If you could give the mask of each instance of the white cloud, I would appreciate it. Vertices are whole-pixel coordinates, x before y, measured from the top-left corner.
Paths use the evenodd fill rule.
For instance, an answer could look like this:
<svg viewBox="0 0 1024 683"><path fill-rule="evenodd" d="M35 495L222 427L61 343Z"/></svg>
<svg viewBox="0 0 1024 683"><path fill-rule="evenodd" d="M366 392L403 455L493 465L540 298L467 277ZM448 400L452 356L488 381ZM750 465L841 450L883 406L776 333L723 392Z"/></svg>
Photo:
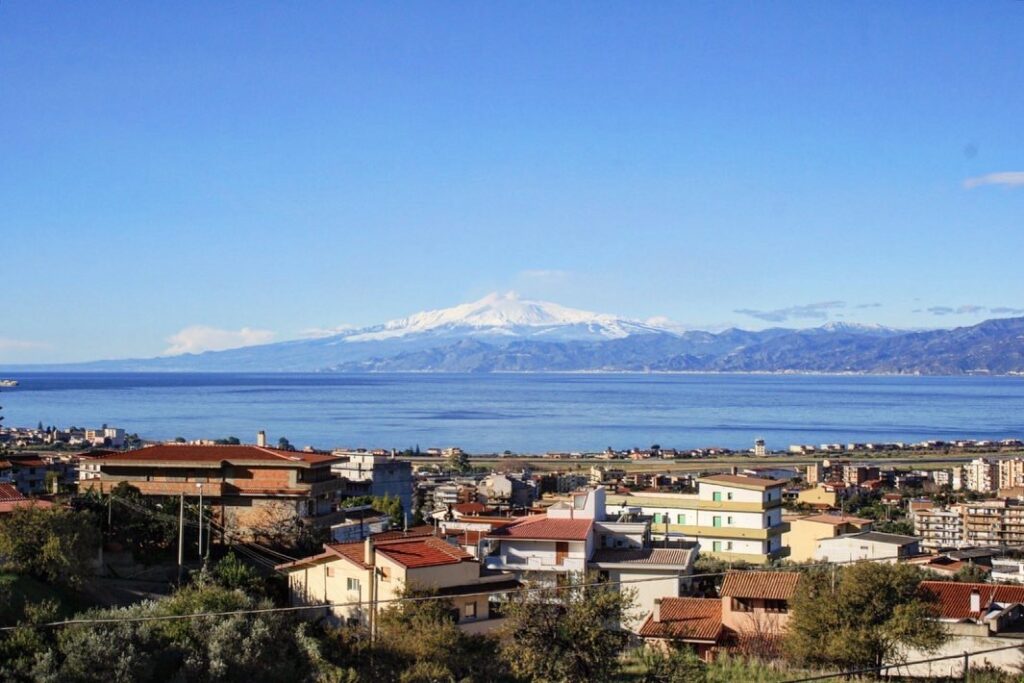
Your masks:
<svg viewBox="0 0 1024 683"><path fill-rule="evenodd" d="M1009 171L1003 172L992 173L980 176L969 178L964 181L964 187L970 189L987 185L999 185L1009 187L1024 187L1024 171Z"/></svg>
<svg viewBox="0 0 1024 683"><path fill-rule="evenodd" d="M236 331L219 329L207 326L195 325L184 328L166 340L171 345L163 352L163 356L171 356L189 353L200 353L206 351L230 349L267 343L274 339L275 333L271 331L244 327Z"/></svg>
<svg viewBox="0 0 1024 683"><path fill-rule="evenodd" d="M328 337L358 329L356 325L343 324L328 328L308 328L300 331L299 335L302 338L312 339Z"/></svg>
<svg viewBox="0 0 1024 683"><path fill-rule="evenodd" d="M13 351L36 350L50 348L49 344L42 342L9 338L0 337L0 351Z"/></svg>

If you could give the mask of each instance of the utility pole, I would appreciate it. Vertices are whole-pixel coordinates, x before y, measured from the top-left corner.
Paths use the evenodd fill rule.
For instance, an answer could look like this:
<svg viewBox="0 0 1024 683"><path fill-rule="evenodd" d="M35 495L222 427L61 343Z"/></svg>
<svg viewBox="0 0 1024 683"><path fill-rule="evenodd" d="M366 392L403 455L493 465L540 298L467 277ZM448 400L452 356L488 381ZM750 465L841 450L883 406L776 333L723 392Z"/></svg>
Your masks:
<svg viewBox="0 0 1024 683"><path fill-rule="evenodd" d="M108 512L107 527L108 531L112 528L112 499L113 495L112 492L108 496Z"/></svg>
<svg viewBox="0 0 1024 683"><path fill-rule="evenodd" d="M183 575L184 547L184 539L183 535L184 527L184 491L182 491L180 498L179 523L178 565L178 583L181 584Z"/></svg>
<svg viewBox="0 0 1024 683"><path fill-rule="evenodd" d="M203 555L203 494L202 483L197 483L196 485L199 490L199 515L198 538L198 549L200 562L202 561Z"/></svg>

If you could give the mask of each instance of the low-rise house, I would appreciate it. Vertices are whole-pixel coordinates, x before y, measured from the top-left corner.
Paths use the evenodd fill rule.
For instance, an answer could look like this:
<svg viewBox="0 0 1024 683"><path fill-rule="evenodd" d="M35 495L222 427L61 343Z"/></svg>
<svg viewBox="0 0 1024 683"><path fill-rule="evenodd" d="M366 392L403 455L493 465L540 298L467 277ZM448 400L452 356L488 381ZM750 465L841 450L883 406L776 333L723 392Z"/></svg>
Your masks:
<svg viewBox="0 0 1024 683"><path fill-rule="evenodd" d="M721 651L734 649L764 656L776 651L788 625L791 604L801 575L795 572L732 571L723 580L719 598L668 598L658 601L640 628L639 635L647 641L661 646L667 642L690 645L704 661L711 661Z"/></svg>
<svg viewBox="0 0 1024 683"><path fill-rule="evenodd" d="M411 592L424 592L446 597L457 612L457 622L464 630L477 633L489 631L501 623L491 612L491 599L520 586L511 574L486 571L469 553L434 536L413 536L382 539L371 537L362 542L325 545L323 553L277 566L288 578L291 603L296 606L324 605L323 611L311 610L302 613L309 618L326 617L336 622L363 625L373 630L380 612L396 599Z"/></svg>
<svg viewBox="0 0 1024 683"><path fill-rule="evenodd" d="M28 496L48 493L46 486L47 463L35 455L7 455L0 459L0 482L13 484L21 494Z"/></svg>
<svg viewBox="0 0 1024 683"><path fill-rule="evenodd" d="M813 560L819 539L820 540L858 532L871 530L873 521L850 516L835 514L822 514L789 519L789 529L782 537L783 545L789 548L788 560L795 562L805 562Z"/></svg>
<svg viewBox="0 0 1024 683"><path fill-rule="evenodd" d="M838 562L852 562L864 560L892 563L915 556L920 554L920 540L916 537L870 531L866 531L818 540L813 559L817 561Z"/></svg>
<svg viewBox="0 0 1024 683"><path fill-rule="evenodd" d="M21 508L28 507L49 508L53 507L53 503L49 501L40 499L28 498L18 491L16 487L12 484L0 484L0 515L9 514L15 510Z"/></svg>
<svg viewBox="0 0 1024 683"><path fill-rule="evenodd" d="M1018 558L1002 557L998 557L991 560L991 581L998 583L1019 583L1024 584L1024 560Z"/></svg>
<svg viewBox="0 0 1024 683"><path fill-rule="evenodd" d="M688 583L698 551L695 546L687 548L607 548L597 549L587 564L588 568L597 572L599 577L614 582L622 582L621 587L635 591L635 613L622 625L632 631L640 626L644 618L655 608L655 600L678 597Z"/></svg>
<svg viewBox="0 0 1024 683"><path fill-rule="evenodd" d="M909 648L900 654L909 661L956 655L956 657L941 661L901 666L898 671L900 675L935 678L964 678L962 655L968 652L970 668L990 667L1018 676L1024 664L1020 633L1024 630L1024 586L942 581L923 581L921 585L922 594L933 600L938 620L942 623L948 637L938 650L922 651ZM998 652L982 652L1003 646L1012 646Z"/></svg>

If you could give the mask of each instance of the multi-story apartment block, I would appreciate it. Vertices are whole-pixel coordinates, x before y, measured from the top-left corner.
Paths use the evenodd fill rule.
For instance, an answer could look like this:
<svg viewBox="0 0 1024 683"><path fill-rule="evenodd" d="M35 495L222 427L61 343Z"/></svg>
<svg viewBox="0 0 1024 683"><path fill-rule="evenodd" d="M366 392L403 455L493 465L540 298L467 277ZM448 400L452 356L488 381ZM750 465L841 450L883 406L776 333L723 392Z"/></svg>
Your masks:
<svg viewBox="0 0 1024 683"><path fill-rule="evenodd" d="M738 475L721 474L699 478L697 482L698 492L694 494L644 493L637 495L609 495L607 501L609 515L626 509L651 518L651 538L699 542L701 553L728 560L742 560L754 563L764 563L785 554L780 537L789 526L782 522L782 492L785 482Z"/></svg>
<svg viewBox="0 0 1024 683"><path fill-rule="evenodd" d="M1016 458L998 461L998 471L999 489L1006 489L1024 486L1024 459Z"/></svg>
<svg viewBox="0 0 1024 683"><path fill-rule="evenodd" d="M964 543L968 546L990 546L1017 545L1024 543L1024 502L1011 499L968 502L963 504L964 516Z"/></svg>
<svg viewBox="0 0 1024 683"><path fill-rule="evenodd" d="M99 461L100 478L89 482L90 486L107 491L123 481L139 489L146 496L176 497L183 494L191 499L203 494L205 503L211 506L215 523L241 537L275 537L295 523L325 526L342 520L345 514L338 512L337 493L345 483L330 472L336 457L327 454L289 451L245 445L204 446L167 444L107 455Z"/></svg>
<svg viewBox="0 0 1024 683"><path fill-rule="evenodd" d="M953 506L949 508L936 508L913 511L912 518L914 525L915 534L921 538L921 547L926 550L933 550L941 548L960 548L965 546L963 512L961 506Z"/></svg>
<svg viewBox="0 0 1024 683"><path fill-rule="evenodd" d="M843 482L850 486L858 486L866 481L879 479L879 468L876 466L854 465L845 465L843 468Z"/></svg>
<svg viewBox="0 0 1024 683"><path fill-rule="evenodd" d="M967 490L985 493L995 492L999 479L998 465L983 458L977 458L964 466L964 485Z"/></svg>

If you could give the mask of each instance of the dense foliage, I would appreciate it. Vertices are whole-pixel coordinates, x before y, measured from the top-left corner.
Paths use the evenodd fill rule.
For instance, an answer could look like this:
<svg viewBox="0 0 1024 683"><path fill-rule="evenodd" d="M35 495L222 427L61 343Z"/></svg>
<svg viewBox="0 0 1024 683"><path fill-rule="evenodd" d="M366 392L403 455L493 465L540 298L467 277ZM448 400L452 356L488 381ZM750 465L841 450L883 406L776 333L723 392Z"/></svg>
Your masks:
<svg viewBox="0 0 1024 683"><path fill-rule="evenodd" d="M74 512L60 507L48 508L33 506L22 506L0 518L0 569L19 574L26 574L43 580L76 587L89 574L98 555L100 537L96 517L85 512Z"/></svg>
<svg viewBox="0 0 1024 683"><path fill-rule="evenodd" d="M926 650L938 647L945 637L941 624L933 619L935 611L928 597L919 592L922 571L913 565L870 563L865 562L838 569L815 569L806 573L801 580L792 604L792 614L784 649L795 663L806 666L818 666L846 670L876 668L895 659L906 646Z"/></svg>

